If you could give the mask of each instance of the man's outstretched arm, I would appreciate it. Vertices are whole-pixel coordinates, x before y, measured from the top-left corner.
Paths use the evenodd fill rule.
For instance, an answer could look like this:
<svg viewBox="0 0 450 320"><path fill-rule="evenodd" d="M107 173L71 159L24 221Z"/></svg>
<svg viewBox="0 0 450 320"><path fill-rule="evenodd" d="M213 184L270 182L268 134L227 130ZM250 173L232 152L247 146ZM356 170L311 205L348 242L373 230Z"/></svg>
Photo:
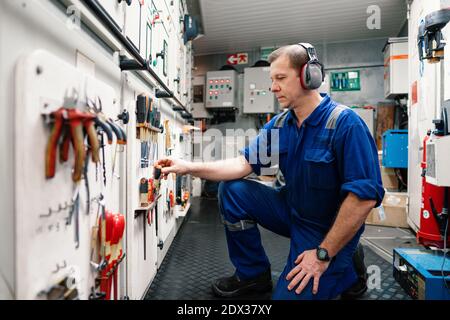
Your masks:
<svg viewBox="0 0 450 320"><path fill-rule="evenodd" d="M162 167L162 174L166 176L167 174L171 173L182 174L180 175L188 174L205 179L213 181L222 181L239 179L246 176L252 172L252 168L243 155L239 157L211 162L191 162L179 159L175 159L171 158L159 160L156 164Z"/></svg>

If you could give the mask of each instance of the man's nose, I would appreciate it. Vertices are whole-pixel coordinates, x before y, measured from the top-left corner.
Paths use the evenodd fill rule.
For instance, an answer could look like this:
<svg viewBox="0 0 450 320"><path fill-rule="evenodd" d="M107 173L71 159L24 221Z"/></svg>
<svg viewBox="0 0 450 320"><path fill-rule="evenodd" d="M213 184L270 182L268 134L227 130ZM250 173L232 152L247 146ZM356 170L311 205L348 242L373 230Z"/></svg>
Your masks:
<svg viewBox="0 0 450 320"><path fill-rule="evenodd" d="M272 92L276 92L280 91L280 87L279 86L276 82L272 82L271 89Z"/></svg>

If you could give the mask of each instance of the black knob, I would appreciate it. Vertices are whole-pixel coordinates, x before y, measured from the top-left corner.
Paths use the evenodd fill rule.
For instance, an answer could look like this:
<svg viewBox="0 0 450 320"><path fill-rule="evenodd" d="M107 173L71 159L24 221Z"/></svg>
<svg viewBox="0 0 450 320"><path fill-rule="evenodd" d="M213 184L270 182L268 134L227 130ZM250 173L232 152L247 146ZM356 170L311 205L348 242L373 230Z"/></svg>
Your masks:
<svg viewBox="0 0 450 320"><path fill-rule="evenodd" d="M129 121L129 113L128 111L124 109L121 114L118 115L118 119L122 120L123 124L126 125Z"/></svg>
<svg viewBox="0 0 450 320"><path fill-rule="evenodd" d="M132 4L132 0L125 0L126 4L129 6ZM118 0L118 3L120 3L124 0Z"/></svg>
<svg viewBox="0 0 450 320"><path fill-rule="evenodd" d="M163 58L161 59L165 59L165 54L166 54L164 50L160 51L162 52L156 53L156 58L161 57Z"/></svg>

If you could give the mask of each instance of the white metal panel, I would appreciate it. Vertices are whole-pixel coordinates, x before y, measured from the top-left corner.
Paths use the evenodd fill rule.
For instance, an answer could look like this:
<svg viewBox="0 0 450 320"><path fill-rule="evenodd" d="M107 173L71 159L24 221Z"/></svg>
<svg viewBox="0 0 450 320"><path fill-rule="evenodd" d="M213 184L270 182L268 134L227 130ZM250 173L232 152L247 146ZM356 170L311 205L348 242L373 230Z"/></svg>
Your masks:
<svg viewBox="0 0 450 320"><path fill-rule="evenodd" d="M192 93L192 72L194 65L192 48L192 44L193 43L189 42L186 44L185 55L185 65L186 63L184 87L181 94L182 94L182 99L181 101L189 108L187 109L191 111L191 107L193 99Z"/></svg>
<svg viewBox="0 0 450 320"><path fill-rule="evenodd" d="M94 284L95 274L90 266L91 250L91 229L95 224L97 207L92 201L89 214L85 214L87 200L84 182L80 182L79 249L74 244L75 221L71 221L71 225L66 225L70 207L48 217L40 217L47 214L50 208L54 211L59 207L71 202L75 186L70 179L73 163L73 155L65 164L57 163L55 178L47 180L44 174L44 153L49 135L49 131L42 118L42 113L58 109L62 104L64 96L76 90L80 99L100 97L103 103L104 113L113 118L119 111L116 95L113 89L93 78L82 73L72 66L43 50L38 50L23 58L18 65L16 86L17 102L15 115L16 151L17 164L15 173L16 179L15 191L17 195L26 195L27 202L20 196L16 198L16 250L17 272L20 276L17 280L17 297L23 299L35 299L39 292L47 289L69 274L76 277L80 298L87 299ZM115 149L109 145L105 147L106 176L108 182L105 188L99 172L96 173L95 166L91 165L88 175L91 199L103 193L108 211L119 212L119 182L113 174L113 158L118 163L122 161L121 153L114 155ZM57 265L67 265L57 272ZM24 157L25 154L37 155L33 157Z"/></svg>
<svg viewBox="0 0 450 320"><path fill-rule="evenodd" d="M153 58L153 65L154 69L158 75L164 82L167 86L171 86L169 83L169 72L170 67L169 64L173 63L170 59L171 54L168 50L172 50L172 45L169 40L170 39L168 28L169 24L166 19L167 19L166 5L164 0L151 0L153 4L153 11L154 33L155 34L153 42L154 51ZM157 57L157 55L163 53L163 51L166 55ZM165 42L167 51L164 52L164 44Z"/></svg>
<svg viewBox="0 0 450 320"><path fill-rule="evenodd" d="M434 137L428 142L426 147L427 159L427 163L426 180L427 182L437 186L450 187L450 171L448 165L450 162L450 136L446 136L444 137Z"/></svg>
<svg viewBox="0 0 450 320"><path fill-rule="evenodd" d="M206 90L205 87L205 76L196 76L193 80L193 85L194 95L192 105L192 114L194 118L210 118L212 117L207 111L205 107Z"/></svg>
<svg viewBox="0 0 450 320"><path fill-rule="evenodd" d="M244 68L244 94L243 113L275 113L275 108L276 104L275 100L275 96L271 90L270 67L256 67L252 68Z"/></svg>
<svg viewBox="0 0 450 320"><path fill-rule="evenodd" d="M427 130L433 129L432 121L435 117L437 91L435 90L439 85L436 80L437 74L437 65L431 65L426 62L423 63L423 72L420 71L422 67L418 57L417 40L418 29L420 20L425 17L426 14L439 9L439 0L417 0L412 3L411 7L409 23L409 39L408 43L409 49L409 95L408 108L409 112L408 137L408 193L409 197L408 212L408 221L413 229L417 230L420 226L420 222L422 171L420 165L422 158L423 146L423 140L426 136ZM417 103L412 103L412 90L414 82L417 82L417 93L418 99Z"/></svg>
<svg viewBox="0 0 450 320"><path fill-rule="evenodd" d="M108 13L113 20L119 28L123 29L124 27L124 14L126 6L126 2L124 1L123 0L120 4L119 1L103 0L99 0L99 2L102 6Z"/></svg>
<svg viewBox="0 0 450 320"><path fill-rule="evenodd" d="M46 2L26 0L19 2L14 1L1 1L1 25L14 26L14 32L1 34L1 44L21 43L21 46L13 47L0 46L6 48L0 52L2 56L1 63L4 72L1 76L1 106L15 106L12 96L13 88L13 74L9 72L10 66L16 63L18 52L33 52L34 48L39 47L47 48L72 65L75 56L80 52L91 61L90 72L106 83L107 85L98 84L98 79L86 77L86 85L81 85L94 93L99 92L102 97L104 106L108 104L108 100L115 96L115 101L119 101L116 92L120 92L122 85L120 78L120 71L117 65L117 56L110 54L103 45L83 30L64 28L67 18L60 6L54 6L53 2ZM124 171L125 161L121 161L123 153L117 157L116 172L121 176L121 180L107 178L114 181L111 187L116 193L114 197L118 206L112 209L116 212L125 208L125 201L129 199L124 195L129 192L127 186L120 184L130 178ZM120 50L120 45L92 14L77 0L69 1L81 6L83 21L106 43L112 46L113 50ZM136 236L137 244L129 243L130 252L127 251L127 259L132 259L133 251L141 254L142 235L139 231L139 223L131 223L130 211L128 207L127 212L127 233L130 227L136 227ZM109 116L115 118L123 106L131 112L134 108L133 101L128 95L133 95L130 90L124 88L120 101ZM158 257L160 264L176 232L175 224L172 217L168 222L164 236L166 240L164 250L158 250ZM154 269L148 270L144 264L141 271L135 274L134 281L140 283L141 287L135 286L142 292L149 283L147 279L147 274L153 274ZM172 122L175 126L180 126L185 122L178 115L171 111L169 103L162 101L165 112L169 119L178 118ZM2 235L8 236L9 230L13 230L13 221L2 220ZM9 142L14 140L7 137L13 137L12 127L2 125L2 133L7 133L3 136ZM156 250L156 243L150 239L153 229L149 228L147 234L148 244L147 249L151 251ZM70 189L71 182L69 180L67 185L55 194L55 199L67 195L66 189ZM89 267L89 263L83 255L83 260L74 259L82 266L82 273ZM80 231L83 227L82 243L86 242L85 228L87 217L80 221ZM72 242L73 230L70 225L66 231L69 236L65 240L67 244ZM6 3L15 9L13 14L4 12L2 6ZM7 201L3 202L6 210L13 212L14 208L8 210L8 201L13 198L2 192ZM81 297L86 299L87 289L83 287L81 291ZM127 133L131 138L134 128L128 125ZM6 159L7 163L4 168L12 168L12 160ZM14 275L10 276L9 263L6 274L8 280L13 279ZM70 80L63 75L58 86ZM3 272L5 264L2 250L1 272ZM146 81L153 82L147 74L142 74ZM150 89L147 84L141 84L144 91ZM21 276L20 270L15 270L16 279ZM62 167L64 171L71 170L68 164ZM45 276L40 275L39 283L46 280ZM52 63L58 63L57 59L47 58ZM36 133L38 142L42 140L42 136ZM190 49L186 51L191 62L191 53ZM110 168L111 157L107 153L108 162ZM6 241L5 246L12 247L12 243ZM29 286L26 290L33 290L38 288ZM86 285L87 281L83 277L82 286ZM55 68L55 72L64 72L64 68L60 70ZM33 110L28 116L33 116L37 111ZM31 245L40 246L46 243L30 244ZM128 261L128 267L132 266L134 262ZM96 181L95 174L89 181ZM21 194L24 189L14 193ZM74 265L73 260L66 263ZM34 186L36 182L32 181L30 185ZM14 287L10 294L14 295ZM111 88L115 93L108 92ZM135 298L142 298L138 296L131 296ZM7 84L6 91L3 85ZM119 295L123 296L122 289ZM40 149L38 154L44 152ZM81 69L76 70L81 74ZM37 91L40 88L32 88ZM8 250L8 256L12 256ZM62 246L66 243L60 242ZM123 1L121 5L126 5ZM8 108L7 112L12 112ZM37 161L35 165L40 165ZM119 195L116 190L120 190ZM123 278L123 273L119 276ZM4 284L0 284L1 289ZM189 89L190 85L185 86Z"/></svg>
<svg viewBox="0 0 450 320"><path fill-rule="evenodd" d="M156 274L157 266L157 244L156 229L154 221L150 227L147 222L143 224L142 216L135 218L134 215L136 209L140 207L139 199L139 183L141 178L151 178L151 167L144 169L140 168L140 140L136 138L136 99L139 94L146 94L150 96L150 92L144 85L131 75L127 75L123 94L124 106L130 113L130 121L128 125L127 166L127 249L127 294L130 299L141 299L146 291L148 285L153 279ZM143 228L146 228L146 252L144 260L144 241Z"/></svg>
<svg viewBox="0 0 450 320"><path fill-rule="evenodd" d="M235 0L224 1L214 0L200 0L205 36L194 41L195 53L200 55L229 52L239 52L262 46L271 46L289 43L296 43L300 41L315 43L396 36L406 20L406 4L404 0L380 0L376 1L368 0L342 0L338 1L330 0L319 1L313 0L282 0L278 1L268 0L251 0L247 1ZM367 22L373 11L371 5L376 5L379 10L381 20L379 29L371 29L367 28Z"/></svg>
<svg viewBox="0 0 450 320"><path fill-rule="evenodd" d="M132 1L131 5L126 7L126 16L125 25L124 30L125 28L125 34L129 39L138 51L140 51L142 57L145 52L144 48L141 44L141 30L142 30L141 26L143 21L141 18L141 6L140 1Z"/></svg>
<svg viewBox="0 0 450 320"><path fill-rule="evenodd" d="M152 57L154 54L153 44L155 35L153 21L153 5L152 1L145 1L142 7L141 16L141 54L145 59L149 59L153 61Z"/></svg>
<svg viewBox="0 0 450 320"><path fill-rule="evenodd" d="M384 92L386 98L393 98L398 95L403 95L408 93L408 45L407 40L403 42L390 42L386 47L384 54Z"/></svg>

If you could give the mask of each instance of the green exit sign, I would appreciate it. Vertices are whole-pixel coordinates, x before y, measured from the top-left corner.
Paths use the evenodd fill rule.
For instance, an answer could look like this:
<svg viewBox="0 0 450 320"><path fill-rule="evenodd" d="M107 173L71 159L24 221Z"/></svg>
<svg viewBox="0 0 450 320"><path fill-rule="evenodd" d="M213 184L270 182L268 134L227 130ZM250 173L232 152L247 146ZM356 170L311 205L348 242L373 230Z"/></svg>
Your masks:
<svg viewBox="0 0 450 320"><path fill-rule="evenodd" d="M361 90L360 81L360 74L359 69L355 71L339 72L331 72L330 87L332 91L352 91Z"/></svg>
<svg viewBox="0 0 450 320"><path fill-rule="evenodd" d="M276 47L261 47L260 52L260 59L263 60L267 60L268 56L275 50L278 48Z"/></svg>

